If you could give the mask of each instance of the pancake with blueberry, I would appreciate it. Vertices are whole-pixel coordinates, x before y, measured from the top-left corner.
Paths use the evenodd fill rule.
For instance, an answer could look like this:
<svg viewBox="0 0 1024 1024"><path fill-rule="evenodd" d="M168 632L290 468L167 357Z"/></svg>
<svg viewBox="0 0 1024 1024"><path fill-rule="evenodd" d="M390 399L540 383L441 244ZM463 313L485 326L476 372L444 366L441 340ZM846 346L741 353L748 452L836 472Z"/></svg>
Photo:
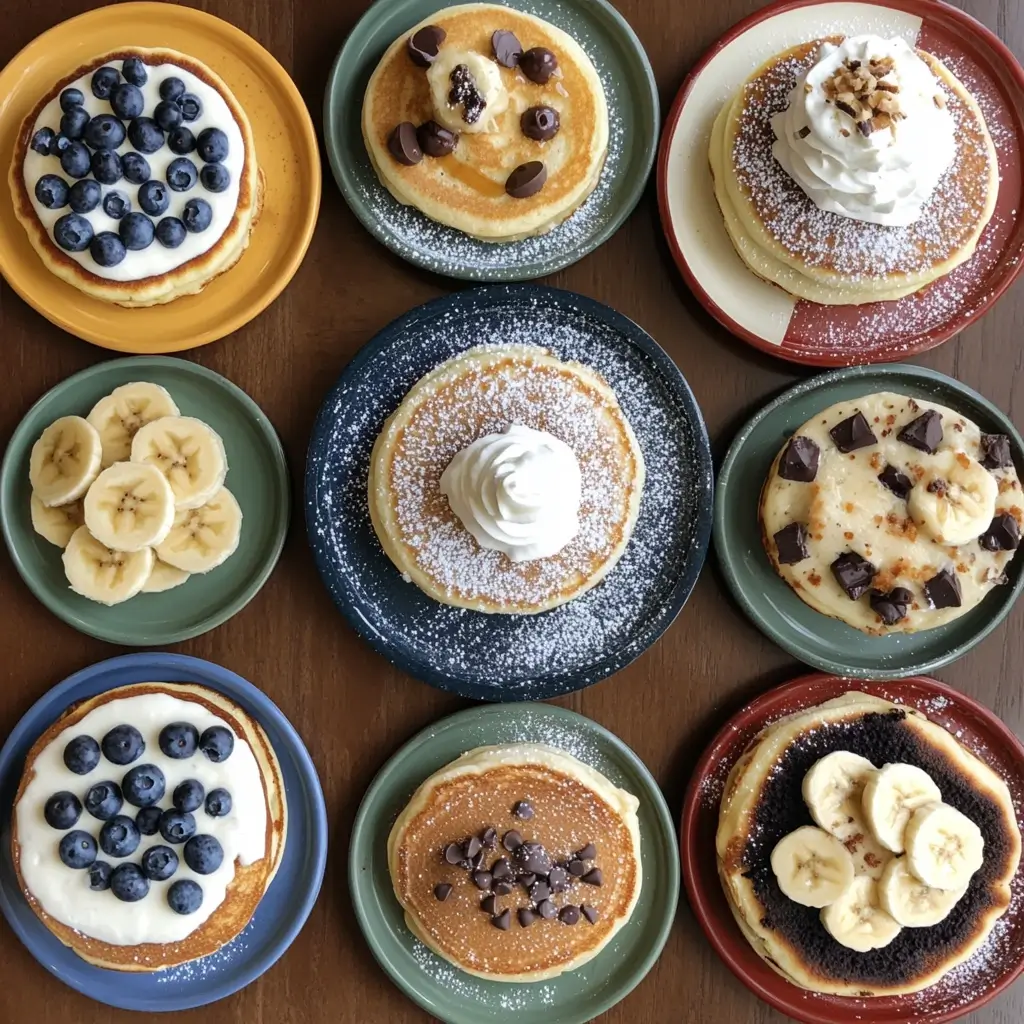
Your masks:
<svg viewBox="0 0 1024 1024"><path fill-rule="evenodd" d="M261 725L224 695L196 684L146 683L113 689L72 707L42 735L30 751L16 799L12 823L12 856L20 887L36 915L57 938L90 963L113 970L143 972L165 969L211 954L230 942L247 926L279 867L286 842L286 802L279 762Z"/></svg>
<svg viewBox="0 0 1024 1024"><path fill-rule="evenodd" d="M172 50L132 48L104 54L71 71L44 96L22 124L9 174L15 212L44 264L58 277L97 299L129 307L161 304L199 291L238 261L245 249L262 204L262 183L249 119L222 79L198 60Z"/></svg>

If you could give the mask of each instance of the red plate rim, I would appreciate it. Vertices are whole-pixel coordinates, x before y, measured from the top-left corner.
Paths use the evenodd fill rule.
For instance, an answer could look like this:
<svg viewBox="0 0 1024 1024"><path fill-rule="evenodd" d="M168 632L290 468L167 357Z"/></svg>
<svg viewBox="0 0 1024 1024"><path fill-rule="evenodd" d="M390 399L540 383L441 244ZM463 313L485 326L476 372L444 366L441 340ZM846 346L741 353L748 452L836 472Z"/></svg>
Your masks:
<svg viewBox="0 0 1024 1024"><path fill-rule="evenodd" d="M787 11L826 4L832 0L775 0L737 23L710 47L686 76L672 104L662 132L657 161L657 189L659 212L664 234L676 264L691 291L706 310L732 334L763 352L793 363L814 366L850 366L850 361L839 348L835 354L808 355L788 353L784 346L768 342L739 324L713 300L696 279L680 246L670 217L666 182L670 150L682 111L696 81L714 57L726 46L760 23ZM994 52L1024 94L1024 70L1012 52L999 37L974 17L948 4L928 0L857 0L866 4L919 14L922 18L940 8L942 15L962 25L965 32L978 38ZM1024 267L1024 261L1018 262L970 313L958 315L941 327L923 334L891 354L872 355L868 363L899 361L937 347L982 317L1003 294Z"/></svg>
<svg viewBox="0 0 1024 1024"><path fill-rule="evenodd" d="M1018 782L1024 785L1024 744L990 709L952 687L926 675L881 682L860 680L821 673L808 673L769 690L738 710L718 731L696 764L686 791L680 828L680 847L683 878L690 907L711 945L736 977L759 998L776 1009L805 1024L871 1024L876 1019L869 1014L873 1000L826 996L799 988L764 966L771 976L766 983L749 972L734 949L750 953L750 946L727 910L724 930L711 898L722 893L716 866L709 881L706 877L707 846L698 835L705 806L700 793L706 781L731 768L746 745L746 738L777 717L801 708L808 708L854 689L893 699L915 690L928 692L929 699L940 698L946 702L943 712L928 711L929 718L940 723L943 717L978 721L1005 745L1006 752L1019 768ZM975 997L941 1013L923 1011L913 1019L935 1024L956 1020L984 1005L1011 985L1024 972L1024 950L1013 962L1003 966L996 982ZM878 1003L896 1012L902 1000L922 999L921 992L907 997L886 997ZM970 749L970 739L963 738L964 745Z"/></svg>

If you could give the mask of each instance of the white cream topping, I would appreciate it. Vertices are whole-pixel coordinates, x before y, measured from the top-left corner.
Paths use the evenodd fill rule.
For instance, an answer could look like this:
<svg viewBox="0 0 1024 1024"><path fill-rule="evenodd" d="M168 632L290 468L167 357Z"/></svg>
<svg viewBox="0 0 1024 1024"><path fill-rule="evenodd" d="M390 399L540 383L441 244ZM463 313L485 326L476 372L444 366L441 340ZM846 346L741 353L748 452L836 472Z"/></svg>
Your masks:
<svg viewBox="0 0 1024 1024"><path fill-rule="evenodd" d="M509 106L509 95L502 79L500 69L492 59L476 51L462 50L451 47L442 47L438 57L431 65L427 73L435 119L446 128L459 133L481 133L493 131L497 128L496 120ZM452 89L451 74L459 64L467 67L478 91L483 97L485 105L478 119L472 122L465 121L463 106L450 104L449 97Z"/></svg>
<svg viewBox="0 0 1024 1024"><path fill-rule="evenodd" d="M841 45L822 44L817 63L798 79L790 95L788 109L772 118L774 157L820 209L862 221L888 226L904 226L915 222L956 154L953 115L935 100L943 93L932 71L905 40L865 35L846 38ZM886 57L893 59L895 69L882 80L899 87L896 95L902 117L891 127L879 129L866 136L857 131L856 122L827 99L825 84L842 67L845 60L867 62Z"/></svg>
<svg viewBox="0 0 1024 1024"><path fill-rule="evenodd" d="M166 213L150 218L155 224L164 217L180 217L189 198L203 198L212 208L212 222L203 232L189 232L180 246L168 249L155 239L145 250L130 250L120 263L112 267L101 267L86 248L82 253L60 250L94 275L111 281L130 282L167 273L210 250L222 237L232 221L237 205L245 154L243 136L226 101L218 91L187 70L168 63L145 66L149 77L141 89L145 102L143 116L152 118L160 98L159 87L164 78L177 77L185 83L186 91L199 97L204 110L196 121L183 123L196 137L206 128L219 128L228 136L228 156L222 163L231 176L226 190L216 194L205 189L199 180L187 193L168 190L170 203ZM67 206L54 210L46 208L35 198L36 181L45 174L55 174L72 186L76 181L64 173L58 156L44 156L28 149L24 165L24 182L37 216L53 240L53 226L60 217L73 211ZM90 84L96 68L64 88L78 88L85 97L83 105L90 116L113 113L110 102L94 97ZM179 156L165 144L153 154L141 154L149 163L152 179L165 183L168 165ZM57 95L42 109L32 133L46 126L59 133L62 113ZM91 222L95 234L106 231L117 233L120 222L105 213L101 204L83 216ZM100 185L102 197L111 191L121 191L130 198L132 211L144 213L138 201L139 187L123 178L114 185ZM194 150L186 155L200 172L204 163ZM116 151L119 155L135 151L127 137ZM121 71L121 61L106 65Z"/></svg>
<svg viewBox="0 0 1024 1024"><path fill-rule="evenodd" d="M87 936L118 946L182 941L207 921L222 904L235 873L235 861L249 866L266 856L267 807L259 766L247 742L236 734L232 755L217 765L199 751L192 758L177 760L165 757L157 742L162 727L175 722L190 722L201 733L212 725L230 726L202 705L163 694L148 694L104 703L62 732L42 751L33 766L35 773L16 808L20 866L27 888L50 916ZM112 858L99 849L98 858L111 864L140 863L143 853L152 846L170 846L179 857L179 868L167 882L151 881L148 896L135 903L123 903L109 891L93 892L89 886L89 871L67 868L59 858L58 845L65 832L53 829L44 819L44 804L55 792L70 791L82 802L91 786L103 781L120 782L129 769L145 764L156 765L166 777L166 794L157 806L170 809L173 789L187 779L197 779L207 792L225 787L232 797L232 810L225 817L210 817L202 806L194 814L198 834L213 835L225 852L222 866L208 876L195 873L184 863L184 844L168 844L161 835L143 836L136 852L124 859ZM69 771L63 763L64 748L75 736L90 735L99 743L110 729L125 723L139 730L146 743L144 754L129 766L118 766L101 757L98 767L82 777ZM192 879L202 887L205 899L197 912L179 916L167 904L167 891L174 881ZM81 818L73 828L89 832L98 841L102 823L83 808ZM139 810L126 802L120 813L134 819Z"/></svg>
<svg viewBox="0 0 1024 1024"><path fill-rule="evenodd" d="M582 483L579 463L571 448L552 434L515 423L501 433L482 436L460 451L441 475L440 489L448 498L452 511L482 547L503 552L513 563L549 557L561 550L578 533Z"/></svg>

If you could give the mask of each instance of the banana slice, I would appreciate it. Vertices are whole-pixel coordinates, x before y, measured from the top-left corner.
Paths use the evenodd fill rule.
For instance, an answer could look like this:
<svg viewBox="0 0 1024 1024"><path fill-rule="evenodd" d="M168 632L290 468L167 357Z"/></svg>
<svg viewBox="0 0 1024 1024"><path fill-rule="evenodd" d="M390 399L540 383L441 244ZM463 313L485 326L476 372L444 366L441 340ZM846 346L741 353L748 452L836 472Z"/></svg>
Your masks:
<svg viewBox="0 0 1024 1024"><path fill-rule="evenodd" d="M210 501L223 485L227 470L226 454L222 440L208 425L197 419L189 417L169 416L149 423L139 429L131 444L131 462L153 464L165 475L174 493L177 510L198 508Z"/></svg>
<svg viewBox="0 0 1024 1024"><path fill-rule="evenodd" d="M153 569L148 579L141 589L141 593L160 593L174 588L186 582L189 578L190 574L172 566L156 558L154 564Z"/></svg>
<svg viewBox="0 0 1024 1024"><path fill-rule="evenodd" d="M176 513L173 525L165 540L156 549L158 557L169 565L188 573L205 573L222 564L237 548L241 532L242 513L234 496L225 488L221 488L211 501L197 509L182 510Z"/></svg>
<svg viewBox="0 0 1024 1024"><path fill-rule="evenodd" d="M895 853L902 853L904 849L904 832L912 814L924 804L941 801L941 793L928 774L918 767L907 764L886 764L875 776L868 780L863 793L863 809L868 824L878 841L887 849Z"/></svg>
<svg viewBox="0 0 1024 1024"><path fill-rule="evenodd" d="M87 492L84 503L85 524L96 539L109 548L120 551L136 551L158 545L166 538L172 526L175 514L174 497L167 480L156 466L123 462L104 469Z"/></svg>
<svg viewBox="0 0 1024 1024"><path fill-rule="evenodd" d="M102 444L102 467L129 460L133 438L139 429L146 424L160 418L169 416L178 417L180 413L170 394L160 385L147 382L133 382L118 387L109 395L99 401L88 414L87 420L99 433Z"/></svg>
<svg viewBox="0 0 1024 1024"><path fill-rule="evenodd" d="M908 499L908 510L912 519L939 543L955 546L968 543L982 534L993 520L998 493L998 484L994 476L977 461L963 452L947 451L936 454L925 467L925 474L914 486Z"/></svg>
<svg viewBox="0 0 1024 1024"><path fill-rule="evenodd" d="M81 501L76 501L64 506L46 507L34 492L32 493L30 505L32 527L37 533L50 543L62 549L67 546L74 532L84 522Z"/></svg>
<svg viewBox="0 0 1024 1024"><path fill-rule="evenodd" d="M858 876L839 898L821 911L821 921L833 938L842 945L859 952L865 952L884 947L893 941L901 930L900 924L880 906L878 883L868 876Z"/></svg>
<svg viewBox="0 0 1024 1024"><path fill-rule="evenodd" d="M814 764L804 777L802 788L803 797L814 820L822 828L838 837L838 830L861 816L862 795L867 782L878 771L868 759L849 751L838 750L826 756Z"/></svg>
<svg viewBox="0 0 1024 1024"><path fill-rule="evenodd" d="M804 826L787 835L776 845L771 855L771 865L783 893L795 902L804 906L819 908L827 906L839 898L854 880L854 865L851 855L839 840L823 830L812 826Z"/></svg>
<svg viewBox="0 0 1024 1024"><path fill-rule="evenodd" d="M123 552L111 550L93 537L86 526L81 526L72 536L62 556L66 576L73 591L91 600L107 605L115 605L127 600L139 593L151 573L155 557L152 549L147 548L134 552Z"/></svg>
<svg viewBox="0 0 1024 1024"><path fill-rule="evenodd" d="M906 927L930 927L943 921L963 895L965 890L943 890L930 887L919 880L908 868L906 857L893 858L887 866L878 885L880 905L899 925Z"/></svg>
<svg viewBox="0 0 1024 1024"><path fill-rule="evenodd" d="M83 496L100 471L102 446L99 435L93 426L80 416L66 416L58 419L43 431L31 449L29 477L33 491L45 507L52 507L67 504Z"/></svg>
<svg viewBox="0 0 1024 1024"><path fill-rule="evenodd" d="M967 887L973 874L982 866L984 853L984 839L977 825L955 808L943 803L932 803L920 807L915 811L906 828L906 842L908 866L915 876L927 885L937 889L959 891Z"/></svg>

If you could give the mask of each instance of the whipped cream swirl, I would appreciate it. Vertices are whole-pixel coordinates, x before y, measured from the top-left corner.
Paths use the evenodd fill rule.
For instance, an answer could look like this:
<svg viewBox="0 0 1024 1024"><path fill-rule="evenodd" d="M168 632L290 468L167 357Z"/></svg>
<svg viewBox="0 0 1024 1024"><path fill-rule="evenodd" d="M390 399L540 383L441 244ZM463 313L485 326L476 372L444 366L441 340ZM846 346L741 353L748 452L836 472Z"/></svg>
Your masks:
<svg viewBox="0 0 1024 1024"><path fill-rule="evenodd" d="M440 491L445 494L455 515L483 548L502 552L514 563L553 556L574 538L580 528L578 516L582 487L580 467L572 448L549 433L513 423L504 432L482 436L458 453L440 477Z"/></svg>
<svg viewBox="0 0 1024 1024"><path fill-rule="evenodd" d="M915 222L956 155L955 124L938 81L926 63L905 40L866 35L846 38L841 45L823 43L816 63L795 82L787 109L771 118L774 157L820 209L865 222L888 226L905 226ZM828 97L827 83L851 64L864 66L887 58L892 61L892 70L878 81L898 100L899 119L866 135L857 129L857 122Z"/></svg>

